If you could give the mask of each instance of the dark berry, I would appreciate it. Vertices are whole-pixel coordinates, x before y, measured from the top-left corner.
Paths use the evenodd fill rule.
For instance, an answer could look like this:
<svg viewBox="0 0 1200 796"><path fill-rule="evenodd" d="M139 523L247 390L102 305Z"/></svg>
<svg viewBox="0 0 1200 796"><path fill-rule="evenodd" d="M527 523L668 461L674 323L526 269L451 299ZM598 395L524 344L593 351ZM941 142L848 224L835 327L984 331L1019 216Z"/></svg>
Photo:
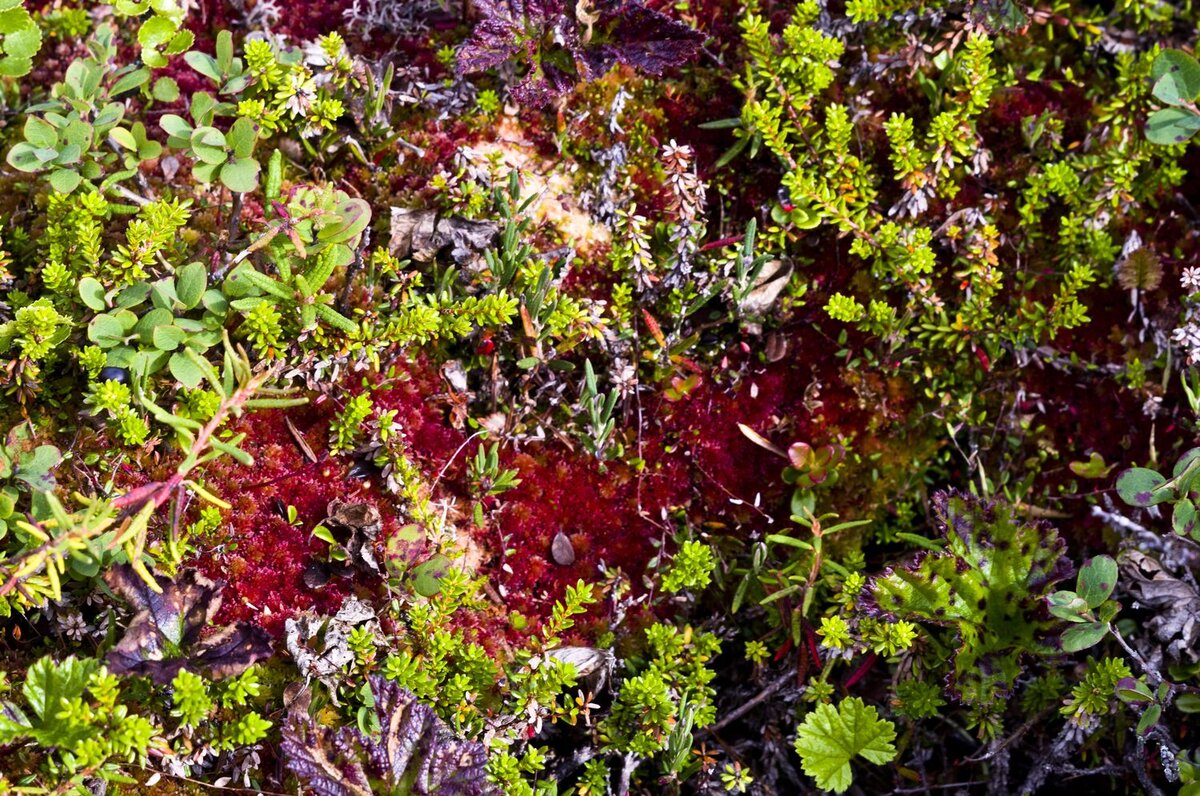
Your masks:
<svg viewBox="0 0 1200 796"><path fill-rule="evenodd" d="M115 381L121 383L128 383L130 376L129 371L124 368L108 366L101 369L98 375L98 380L102 382L107 381Z"/></svg>

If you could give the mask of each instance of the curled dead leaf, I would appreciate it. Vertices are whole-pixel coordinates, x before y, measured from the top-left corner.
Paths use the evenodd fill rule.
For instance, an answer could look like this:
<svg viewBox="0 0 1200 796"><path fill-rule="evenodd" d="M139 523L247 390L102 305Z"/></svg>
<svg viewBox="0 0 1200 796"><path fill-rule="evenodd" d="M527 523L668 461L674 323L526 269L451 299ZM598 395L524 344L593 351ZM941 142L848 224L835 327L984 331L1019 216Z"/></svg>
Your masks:
<svg viewBox="0 0 1200 796"><path fill-rule="evenodd" d="M1200 661L1200 593L1190 584L1168 572L1159 561L1137 550L1129 550L1122 557L1122 572L1125 577L1126 590L1145 608L1157 611L1144 626L1161 646L1167 658L1194 664Z"/></svg>

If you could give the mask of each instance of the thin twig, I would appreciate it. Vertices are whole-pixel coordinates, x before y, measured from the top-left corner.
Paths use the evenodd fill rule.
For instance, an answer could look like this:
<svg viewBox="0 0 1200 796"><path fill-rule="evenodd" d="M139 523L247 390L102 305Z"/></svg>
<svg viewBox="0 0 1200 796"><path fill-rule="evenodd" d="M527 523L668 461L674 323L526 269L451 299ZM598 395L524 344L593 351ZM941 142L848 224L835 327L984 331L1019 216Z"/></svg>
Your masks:
<svg viewBox="0 0 1200 796"><path fill-rule="evenodd" d="M757 695L728 714L719 721L702 729L700 734L713 734L740 718L795 679L795 673L789 671L768 685Z"/></svg>

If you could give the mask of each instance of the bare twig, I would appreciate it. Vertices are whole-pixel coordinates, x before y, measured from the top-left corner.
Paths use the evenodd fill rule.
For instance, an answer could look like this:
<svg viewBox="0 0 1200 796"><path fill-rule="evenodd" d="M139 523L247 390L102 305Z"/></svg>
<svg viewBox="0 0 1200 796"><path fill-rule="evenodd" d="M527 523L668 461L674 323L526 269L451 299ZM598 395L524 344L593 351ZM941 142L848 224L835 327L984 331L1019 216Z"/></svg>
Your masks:
<svg viewBox="0 0 1200 796"><path fill-rule="evenodd" d="M700 734L710 734L715 733L745 715L796 678L795 672L788 671L767 686L754 697L741 705L718 721L702 729Z"/></svg>

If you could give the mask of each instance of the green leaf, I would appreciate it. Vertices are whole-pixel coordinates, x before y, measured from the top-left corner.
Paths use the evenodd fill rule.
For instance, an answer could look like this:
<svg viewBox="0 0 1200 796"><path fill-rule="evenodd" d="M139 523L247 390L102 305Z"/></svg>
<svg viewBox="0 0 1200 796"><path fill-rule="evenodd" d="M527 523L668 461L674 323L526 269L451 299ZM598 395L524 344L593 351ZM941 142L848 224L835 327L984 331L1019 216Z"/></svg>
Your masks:
<svg viewBox="0 0 1200 796"><path fill-rule="evenodd" d="M1088 609L1095 609L1108 599L1116 586L1118 574L1118 566L1114 559L1106 555L1101 555L1093 558L1082 567L1077 578L1077 591L1079 595L1086 603Z"/></svg>
<svg viewBox="0 0 1200 796"><path fill-rule="evenodd" d="M1146 138L1152 143L1163 145L1169 145L1182 143L1188 140L1200 127L1200 117L1189 110L1178 108L1165 108L1154 112L1148 118L1146 124Z"/></svg>
<svg viewBox="0 0 1200 796"><path fill-rule="evenodd" d="M178 84L173 78L163 76L157 79L152 89L152 95L155 100L167 103L172 103L179 99L180 91Z"/></svg>
<svg viewBox="0 0 1200 796"><path fill-rule="evenodd" d="M163 16L155 15L144 21L138 31L138 41L144 47L154 49L168 42L175 34L178 28L171 20Z"/></svg>
<svg viewBox="0 0 1200 796"><path fill-rule="evenodd" d="M1137 726L1137 732L1140 736L1146 734L1152 727L1158 723L1161 718L1162 712L1162 707L1157 704L1152 704L1146 708Z"/></svg>
<svg viewBox="0 0 1200 796"><path fill-rule="evenodd" d="M109 136L116 144L125 149L131 151L136 151L138 147L138 143L136 139L130 131L121 127L115 127L109 131Z"/></svg>
<svg viewBox="0 0 1200 796"><path fill-rule="evenodd" d="M113 316L108 314L96 315L89 324L87 334L89 340L103 348L117 345L123 342L126 334L126 330L121 322Z"/></svg>
<svg viewBox="0 0 1200 796"><path fill-rule="evenodd" d="M194 42L194 33L188 29L178 30L163 49L167 55L176 55L186 52L191 47Z"/></svg>
<svg viewBox="0 0 1200 796"><path fill-rule="evenodd" d="M202 91L194 93L191 98L190 109L193 120L200 126L211 124L217 102L211 94Z"/></svg>
<svg viewBox="0 0 1200 796"><path fill-rule="evenodd" d="M67 194L71 193L81 183L82 179L81 175L77 172L67 169L57 169L49 175L49 181L52 187L60 193Z"/></svg>
<svg viewBox="0 0 1200 796"><path fill-rule="evenodd" d="M1188 535L1194 532L1198 528L1196 506L1191 499L1184 498L1175 503L1172 515L1172 527L1177 534Z"/></svg>
<svg viewBox="0 0 1200 796"><path fill-rule="evenodd" d="M1157 471L1146 468L1130 468L1122 473L1118 478L1116 484L1117 491L1122 500L1130 505L1141 507L1148 507L1171 499L1172 495L1170 489L1158 490L1168 480Z"/></svg>
<svg viewBox="0 0 1200 796"><path fill-rule="evenodd" d="M160 119L159 126L171 136L179 139L190 140L193 130L190 124L181 116L174 114L166 114Z"/></svg>
<svg viewBox="0 0 1200 796"><path fill-rule="evenodd" d="M252 158L244 157L234 159L227 162L220 168L220 180L229 189L237 193L248 193L257 189L260 166L258 162Z"/></svg>
<svg viewBox="0 0 1200 796"><path fill-rule="evenodd" d="M370 206L364 200L356 198L346 198L335 208L336 219L322 228L317 235L319 240L328 243L346 243L352 241L370 224L371 214Z"/></svg>
<svg viewBox="0 0 1200 796"><path fill-rule="evenodd" d="M1063 652L1073 653L1089 648L1101 641L1108 632L1108 624L1100 622L1092 622L1070 626L1062 635L1061 640Z"/></svg>
<svg viewBox="0 0 1200 796"><path fill-rule="evenodd" d="M1073 461L1068 464L1070 470L1076 475L1083 478L1106 478L1114 465L1106 465L1104 458L1099 453L1092 451L1087 462Z"/></svg>
<svg viewBox="0 0 1200 796"><path fill-rule="evenodd" d="M41 658L30 667L25 676L22 691L35 715L45 724L52 723L57 712L61 709L63 700L77 698L82 695L90 676L99 666L94 659L78 659L72 656L57 664L49 657ZM85 734L91 728L84 727Z"/></svg>
<svg viewBox="0 0 1200 796"><path fill-rule="evenodd" d="M25 16L27 24L5 35L3 45L5 53L12 58L21 60L30 59L39 52L42 41L42 35L40 29L23 9L21 13Z"/></svg>
<svg viewBox="0 0 1200 796"><path fill-rule="evenodd" d="M248 158L252 155L258 134L257 125L247 117L239 117L231 127L227 137L228 142L236 158Z"/></svg>
<svg viewBox="0 0 1200 796"><path fill-rule="evenodd" d="M9 57L0 58L0 76L13 77L20 77L25 75L32 71L32 59L27 58Z"/></svg>
<svg viewBox="0 0 1200 796"><path fill-rule="evenodd" d="M198 127L192 132L189 142L193 151L198 158L205 163L213 165L218 165L225 162L228 157L226 138L221 131L213 127Z"/></svg>
<svg viewBox="0 0 1200 796"><path fill-rule="evenodd" d="M171 375L189 390L195 389L204 379L203 371L190 357L186 356L186 352L177 352L172 354L168 362L168 368Z"/></svg>
<svg viewBox="0 0 1200 796"><path fill-rule="evenodd" d="M252 466L254 462L253 457L248 453L235 445L229 444L213 438L210 443L214 449L230 456L244 466Z"/></svg>
<svg viewBox="0 0 1200 796"><path fill-rule="evenodd" d="M210 78L213 82L219 84L222 77L217 61L211 55L197 51L185 53L184 58L185 62L195 70L206 77Z"/></svg>
<svg viewBox="0 0 1200 796"><path fill-rule="evenodd" d="M1200 64L1191 55L1179 50L1167 50L1157 57L1152 66L1151 78L1155 81L1153 91L1155 97L1170 105L1177 105L1194 100L1200 95Z"/></svg>
<svg viewBox="0 0 1200 796"><path fill-rule="evenodd" d="M1048 596L1047 600L1050 612L1055 616L1067 621L1078 622L1087 621L1081 616L1089 607L1086 601L1073 591L1057 591Z"/></svg>
<svg viewBox="0 0 1200 796"><path fill-rule="evenodd" d="M191 262L177 269L174 280L176 296L186 309L192 309L199 304L207 287L207 269L202 262Z"/></svg>
<svg viewBox="0 0 1200 796"><path fill-rule="evenodd" d="M954 628L959 646L951 658L951 687L967 705L991 706L1008 694L1023 670L1020 658L1027 653L1051 654L1057 652L1053 637L1060 623L1044 618L1045 602L1055 584L1072 574L1064 543L1047 523L1024 521L1008 503L986 501L957 493L938 493L932 501L946 544L945 551L919 554L911 563L892 567L872 579L862 600L865 610L905 620L925 622Z"/></svg>
<svg viewBox="0 0 1200 796"><path fill-rule="evenodd" d="M18 142L10 150L6 158L8 164L19 171L28 172L33 172L41 170L47 161L43 153L48 152L51 160L58 154L53 149L37 147L27 142Z"/></svg>
<svg viewBox="0 0 1200 796"><path fill-rule="evenodd" d="M340 314L329 306L318 304L313 307L316 315L330 325L348 334L352 334L358 331L358 325L353 321Z"/></svg>
<svg viewBox="0 0 1200 796"><path fill-rule="evenodd" d="M227 73L232 69L233 61L233 43L231 30L223 30L218 33L215 44L216 61L219 68L222 73Z"/></svg>
<svg viewBox="0 0 1200 796"><path fill-rule="evenodd" d="M152 334L152 342L155 348L164 351L173 351L179 347L187 338L187 333L175 325L161 325L154 328Z"/></svg>
<svg viewBox="0 0 1200 796"><path fill-rule="evenodd" d="M113 84L109 91L110 96L115 97L119 97L125 93L141 87L149 81L151 74L149 69L144 68L140 68L122 76Z"/></svg>
<svg viewBox="0 0 1200 796"><path fill-rule="evenodd" d="M445 575L451 565L450 559L444 555L438 554L413 568L412 572L413 580L413 588L416 593L427 598L432 597L439 593L441 589L441 580Z"/></svg>
<svg viewBox="0 0 1200 796"><path fill-rule="evenodd" d="M836 708L829 704L823 704L807 715L798 729L795 749L800 756L804 772L815 779L818 788L839 793L845 792L852 783L851 761L859 756L872 763L883 764L895 759L896 749L893 744L896 734L892 722L880 719L876 710L855 696L842 701Z"/></svg>
<svg viewBox="0 0 1200 796"><path fill-rule="evenodd" d="M78 291L82 301L89 308L98 312L104 311L107 306L104 286L93 277L87 276L80 279L78 287Z"/></svg>
<svg viewBox="0 0 1200 796"><path fill-rule="evenodd" d="M26 141L38 148L54 148L58 142L58 133L55 127L48 122L36 116L29 116L26 120L23 130Z"/></svg>

